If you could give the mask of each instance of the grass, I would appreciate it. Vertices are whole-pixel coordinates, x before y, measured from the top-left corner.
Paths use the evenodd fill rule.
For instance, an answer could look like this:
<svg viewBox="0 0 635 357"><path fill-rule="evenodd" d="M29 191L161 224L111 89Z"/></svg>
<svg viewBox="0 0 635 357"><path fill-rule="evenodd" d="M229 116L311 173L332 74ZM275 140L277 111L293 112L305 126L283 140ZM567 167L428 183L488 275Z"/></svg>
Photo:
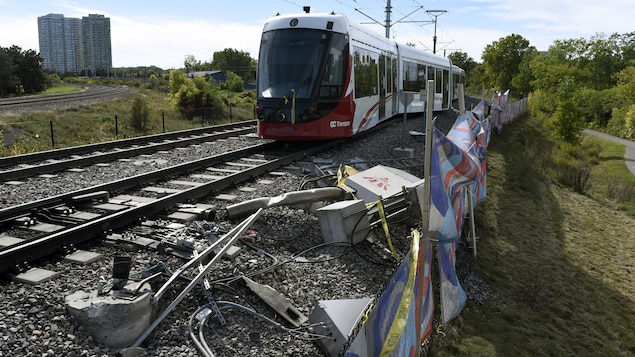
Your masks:
<svg viewBox="0 0 635 357"><path fill-rule="evenodd" d="M480 303L470 299L459 316L447 325L441 326L429 345L430 356L634 356L635 352L635 202L628 197L629 189L615 189L616 186L633 188L635 178L624 166L623 147L594 139L585 139L573 160L580 160L588 164L590 177L586 193L581 194L560 183L557 177L557 157L563 155L559 146L554 144L536 119L525 115L504 128L501 136L493 135L488 150L487 200L479 204L476 209L478 258L457 259L457 264L471 264L482 281L482 289L490 292L489 298Z"/></svg>
<svg viewBox="0 0 635 357"><path fill-rule="evenodd" d="M56 85L47 89L44 93L40 93L44 95L56 94L73 92L81 90L81 87L77 86L69 85Z"/></svg>
<svg viewBox="0 0 635 357"><path fill-rule="evenodd" d="M173 109L165 93L147 89L131 88L133 93L119 99L106 101L96 104L75 106L69 108L0 117L0 133L9 133L15 142L11 145L0 146L0 156L15 155L39 151L107 141L151 134L189 129L217 123L206 118L202 118L200 114L191 119L184 118L181 113ZM132 127L131 112L133 100L138 97L144 97L150 109L149 123L144 131L137 131ZM231 114L234 121L252 119L254 114L246 110L234 107ZM226 117L229 118L229 109L225 109Z"/></svg>

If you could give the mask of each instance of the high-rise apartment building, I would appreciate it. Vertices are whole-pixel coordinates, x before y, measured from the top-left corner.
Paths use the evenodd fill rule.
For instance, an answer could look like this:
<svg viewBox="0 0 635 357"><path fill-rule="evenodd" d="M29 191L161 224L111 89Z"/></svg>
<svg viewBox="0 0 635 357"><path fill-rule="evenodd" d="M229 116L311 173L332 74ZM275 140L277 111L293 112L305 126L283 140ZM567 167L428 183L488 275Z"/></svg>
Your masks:
<svg viewBox="0 0 635 357"><path fill-rule="evenodd" d="M99 76L108 76L111 71L112 67L111 36L110 25L110 19L98 14L89 14L89 17L83 17L81 23L81 38L82 44L81 48L84 67L82 68L88 73Z"/></svg>
<svg viewBox="0 0 635 357"><path fill-rule="evenodd" d="M112 70L112 60L110 26L110 20L103 15L91 14L81 19L75 18L67 18L60 14L51 14L44 16L38 17L38 29L40 49L40 54L43 59L43 66L47 70L63 74L76 74L88 76L108 76Z"/></svg>

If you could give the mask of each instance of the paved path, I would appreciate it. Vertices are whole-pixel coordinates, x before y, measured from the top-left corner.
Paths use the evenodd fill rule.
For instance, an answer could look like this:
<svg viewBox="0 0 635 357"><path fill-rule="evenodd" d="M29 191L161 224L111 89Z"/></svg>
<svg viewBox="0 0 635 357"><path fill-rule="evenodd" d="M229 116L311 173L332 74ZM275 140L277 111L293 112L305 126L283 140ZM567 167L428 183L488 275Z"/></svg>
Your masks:
<svg viewBox="0 0 635 357"><path fill-rule="evenodd" d="M635 176L635 142L619 138L606 134L589 129L585 129L582 131L586 134L592 135L604 139L609 140L626 146L624 157L626 166Z"/></svg>

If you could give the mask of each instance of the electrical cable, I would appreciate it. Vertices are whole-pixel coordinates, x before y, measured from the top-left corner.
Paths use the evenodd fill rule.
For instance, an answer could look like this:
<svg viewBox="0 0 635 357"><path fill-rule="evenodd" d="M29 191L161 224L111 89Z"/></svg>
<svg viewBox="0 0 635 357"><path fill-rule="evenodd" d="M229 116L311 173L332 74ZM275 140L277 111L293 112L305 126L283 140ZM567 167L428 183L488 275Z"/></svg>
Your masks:
<svg viewBox="0 0 635 357"><path fill-rule="evenodd" d="M216 303L221 310L234 309L251 315L276 328L284 331L296 338L311 341L323 339L332 339L334 337L315 333L309 331L314 327L319 325L324 326L322 322L296 328L289 328L266 316L253 309L247 307L230 301L219 301ZM188 324L188 332L196 348L206 357L213 357L214 354L206 340L204 334L204 330L205 326L210 327L208 324L210 318L213 314L208 303L198 308L190 317ZM194 319L198 319L198 331L195 331ZM206 311L205 316L199 316Z"/></svg>

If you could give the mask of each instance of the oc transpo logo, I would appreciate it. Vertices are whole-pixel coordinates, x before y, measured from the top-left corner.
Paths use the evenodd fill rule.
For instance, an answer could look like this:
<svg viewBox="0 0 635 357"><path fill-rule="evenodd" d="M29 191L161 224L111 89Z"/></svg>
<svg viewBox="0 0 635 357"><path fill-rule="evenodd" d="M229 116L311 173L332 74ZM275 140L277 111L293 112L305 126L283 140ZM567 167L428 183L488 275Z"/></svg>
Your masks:
<svg viewBox="0 0 635 357"><path fill-rule="evenodd" d="M348 127L351 125L350 121L343 121L345 122L337 121L334 120L330 122L330 128L331 128Z"/></svg>

